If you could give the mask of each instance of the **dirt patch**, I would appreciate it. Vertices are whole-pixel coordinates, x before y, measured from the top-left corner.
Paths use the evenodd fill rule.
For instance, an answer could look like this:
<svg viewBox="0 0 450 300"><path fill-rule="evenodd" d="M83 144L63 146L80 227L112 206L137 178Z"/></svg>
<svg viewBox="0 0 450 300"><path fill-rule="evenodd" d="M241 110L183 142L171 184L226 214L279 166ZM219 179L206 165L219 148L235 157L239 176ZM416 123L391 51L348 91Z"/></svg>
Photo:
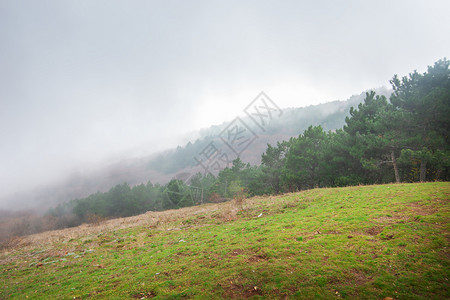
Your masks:
<svg viewBox="0 0 450 300"><path fill-rule="evenodd" d="M407 207L411 207L411 209L416 215L420 215L424 216L433 214L437 212L437 210L431 207L422 205L416 202L414 202L406 205Z"/></svg>
<svg viewBox="0 0 450 300"><path fill-rule="evenodd" d="M394 238L394 235L392 234L388 234L384 236L382 236L382 240L390 240Z"/></svg>
<svg viewBox="0 0 450 300"><path fill-rule="evenodd" d="M147 299L156 297L156 293L153 291L149 291L151 292L144 292L133 294L132 297L136 299Z"/></svg>
<svg viewBox="0 0 450 300"><path fill-rule="evenodd" d="M334 234L337 235L342 233L338 231L337 231L331 231L323 233L326 234Z"/></svg>
<svg viewBox="0 0 450 300"><path fill-rule="evenodd" d="M382 232L383 228L384 227L376 226L371 228L370 228L364 232L367 234L373 236L375 236Z"/></svg>
<svg viewBox="0 0 450 300"><path fill-rule="evenodd" d="M257 286L245 286L238 284L234 283L230 283L230 285L226 287L223 287L224 291L223 299L247 299L258 295L262 295L263 294L261 289Z"/></svg>
<svg viewBox="0 0 450 300"><path fill-rule="evenodd" d="M253 263L255 263L263 261L267 261L269 258L264 254L259 254L248 258L247 261Z"/></svg>
<svg viewBox="0 0 450 300"><path fill-rule="evenodd" d="M354 279L356 284L359 285L363 285L370 281L372 278L373 277L369 276L364 272L360 270L355 269L351 269L350 271L353 276L353 280Z"/></svg>
<svg viewBox="0 0 450 300"><path fill-rule="evenodd" d="M374 220L374 221L385 224L390 224L402 222L398 220L406 220L410 219L406 216L397 215L393 215L391 216L384 216L372 219Z"/></svg>

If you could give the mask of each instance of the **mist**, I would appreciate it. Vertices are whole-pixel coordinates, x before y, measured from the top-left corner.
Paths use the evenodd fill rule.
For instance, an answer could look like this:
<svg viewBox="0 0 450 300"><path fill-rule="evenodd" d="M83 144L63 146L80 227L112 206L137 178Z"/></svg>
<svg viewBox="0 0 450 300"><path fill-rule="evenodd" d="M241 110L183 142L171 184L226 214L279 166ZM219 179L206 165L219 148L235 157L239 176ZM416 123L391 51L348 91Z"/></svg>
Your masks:
<svg viewBox="0 0 450 300"><path fill-rule="evenodd" d="M0 183L0 208L12 208L17 199L25 207L35 191L44 189L52 199L59 197L58 185L85 176L106 176L108 167L133 159L137 160L196 138L197 130L232 120L263 90L281 107L300 107L344 99L369 89L388 85L393 73L404 75L420 65L423 72L427 65L450 54L450 40L443 38L450 27L448 16L450 5L447 1L369 1L363 2L347 1L337 4L319 1L312 3L300 1L232 1L222 2L200 1L136 1L132 2L106 1L72 2L42 1L38 3L18 1L1 1L0 6L0 105Z"/></svg>

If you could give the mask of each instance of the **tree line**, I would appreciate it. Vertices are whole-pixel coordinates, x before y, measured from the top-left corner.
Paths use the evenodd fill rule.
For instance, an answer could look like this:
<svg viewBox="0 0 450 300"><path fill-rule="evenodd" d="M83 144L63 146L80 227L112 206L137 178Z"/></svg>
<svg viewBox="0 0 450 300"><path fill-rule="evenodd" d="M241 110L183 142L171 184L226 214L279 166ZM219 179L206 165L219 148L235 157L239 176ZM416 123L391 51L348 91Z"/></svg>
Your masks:
<svg viewBox="0 0 450 300"><path fill-rule="evenodd" d="M450 80L449 61L442 58L422 74L415 72L401 78L395 75L390 82L394 91L389 98L371 91L366 93L364 101L355 108L351 108L343 128L333 131L326 131L320 126L311 126L297 137L268 146L262 155L260 165L245 164L238 158L233 161L232 166L224 169L215 176L211 174L196 174L187 180L174 179L164 185L148 183L131 187L126 183L115 186L106 192L93 194L85 198L72 200L49 210L46 215L47 220L53 229L76 226L84 222L95 222L104 218L125 217L139 214L149 211L158 211L196 205L205 202L219 202L239 196L248 196L276 194L320 187L334 187L365 184L377 184L393 182L410 182L440 180L448 181L450 177L450 151L448 134L450 125Z"/></svg>
<svg viewBox="0 0 450 300"><path fill-rule="evenodd" d="M89 214L93 214L106 217L121 217L135 215L149 210L156 211L195 205L202 201L219 201L223 199L232 198L238 193L243 193L248 196L271 194L308 189L318 187L328 187L395 182L408 182L432 180L449 180L450 155L448 134L450 113L450 83L449 60L443 59L428 68L427 72L420 74L416 71L402 78L395 76L390 82L394 91L389 98L371 91L367 92L363 103L350 110L350 116L345 119L345 125L339 130L325 132L321 126L311 126L297 137L267 147L261 158L261 165L255 166L243 163L238 157L233 163L231 167L223 169L217 176L197 174L186 183L175 178L165 185L142 184L134 187L125 184L114 186L109 192L93 194L86 198L71 201L50 211L53 216L70 212L78 218L79 222L87 221Z"/></svg>

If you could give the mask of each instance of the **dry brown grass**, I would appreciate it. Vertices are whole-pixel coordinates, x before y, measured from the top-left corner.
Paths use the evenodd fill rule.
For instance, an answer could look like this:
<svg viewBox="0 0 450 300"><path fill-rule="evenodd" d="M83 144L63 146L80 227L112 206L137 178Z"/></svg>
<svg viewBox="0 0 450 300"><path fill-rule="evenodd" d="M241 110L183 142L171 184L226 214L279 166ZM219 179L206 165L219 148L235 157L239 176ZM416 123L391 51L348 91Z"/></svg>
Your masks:
<svg viewBox="0 0 450 300"><path fill-rule="evenodd" d="M2 241L0 244L0 249L6 249L13 248L17 246L21 243L22 238L18 236L12 236L2 240Z"/></svg>
<svg viewBox="0 0 450 300"><path fill-rule="evenodd" d="M223 214L225 219L234 214L233 209L229 207L233 205L231 202L214 204L206 204L199 206L189 207L158 212L149 212L139 215L130 217L105 220L99 220L91 224L83 224L76 227L44 232L22 237L8 243L7 247L3 250L8 252L18 247L22 249L40 247L47 247L51 244L65 242L75 239L128 228L143 226L165 230L171 227L171 223L199 215L207 215L211 218Z"/></svg>
<svg viewBox="0 0 450 300"><path fill-rule="evenodd" d="M92 224L83 224L76 227L49 231L21 237L20 239L16 239L0 252L4 254L18 248L25 250L37 248L51 248L54 244L67 242L74 239L87 238L100 234L133 227L145 227L163 230L173 229L175 222L186 220L194 221L194 223L190 222L190 226L204 226L204 223L213 222L227 222L236 219L239 211L245 211L247 216L258 207L279 206L280 208L288 203L298 201L298 196L293 199L284 199L283 195L266 197L261 196L218 203L210 203L197 206L189 207L158 212L149 212L136 216L106 220L97 220ZM195 223L195 218L201 218L203 225Z"/></svg>

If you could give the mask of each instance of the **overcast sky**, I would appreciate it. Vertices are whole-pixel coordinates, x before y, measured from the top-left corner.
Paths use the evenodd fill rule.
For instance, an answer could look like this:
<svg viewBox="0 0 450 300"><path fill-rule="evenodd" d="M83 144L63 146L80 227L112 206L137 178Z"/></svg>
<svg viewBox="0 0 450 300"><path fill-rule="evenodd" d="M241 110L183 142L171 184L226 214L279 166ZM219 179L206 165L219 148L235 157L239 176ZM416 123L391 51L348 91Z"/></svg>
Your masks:
<svg viewBox="0 0 450 300"><path fill-rule="evenodd" d="M280 107L296 107L348 98L365 90L386 85L394 74L404 75L416 69L422 72L437 60L449 55L450 1L195 1L60 1L39 1L1 0L0 8L0 196L63 177L73 169L90 168L130 155L143 155L176 144L183 133L232 119L261 91L265 91Z"/></svg>

